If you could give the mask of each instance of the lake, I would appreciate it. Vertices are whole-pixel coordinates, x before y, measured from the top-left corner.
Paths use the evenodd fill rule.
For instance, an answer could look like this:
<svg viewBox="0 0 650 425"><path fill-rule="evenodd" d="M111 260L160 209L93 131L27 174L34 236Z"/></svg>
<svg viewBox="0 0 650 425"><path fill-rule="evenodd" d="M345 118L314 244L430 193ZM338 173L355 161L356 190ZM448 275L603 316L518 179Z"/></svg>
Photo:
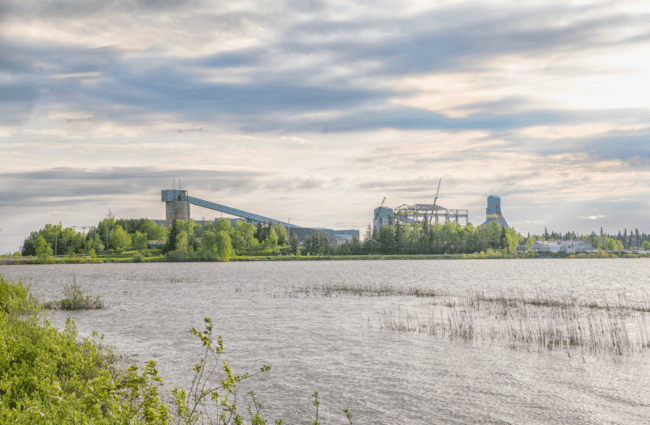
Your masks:
<svg viewBox="0 0 650 425"><path fill-rule="evenodd" d="M283 418L289 424L309 424L315 417L310 394L320 391L320 418L323 425L348 423L341 410L348 405L356 424L497 423L642 424L650 417L650 349L637 349L622 355L592 353L581 348L546 350L523 344L514 350L501 340L517 317L487 317L495 323L511 323L504 328L480 328L481 337L470 342L413 330L397 331L386 328L386 312L414 314L422 322L452 312L465 314L466 307L450 307L449 299L459 299L468 294L517 294L521 299L548 296L557 299L597 300L607 306L623 299L627 305L648 305L650 259L538 259L532 260L448 260L186 263L0 266L0 273L11 280L19 278L32 285L32 291L46 299L61 298L63 286L76 280L83 288L101 296L108 308L100 310L55 313L53 324L62 329L68 316L74 319L81 336L89 336L93 330L105 335L105 341L141 362L154 359L167 386L189 387L192 366L203 352L199 340L188 332L190 328L203 329L203 319L210 316L225 345L224 357L237 373L258 370L264 363L273 365L273 371L250 380L238 391L239 405L247 405L246 392L252 388L264 406L263 415L269 419ZM620 322L633 340L643 337L644 312L632 311L622 316ZM357 288L390 287L396 290L384 296L359 296L349 292L318 292L323 286ZM440 303L430 302L436 298L407 295L414 287L446 295ZM580 305L573 310L589 315L589 307ZM604 315L611 315L609 307L598 310Z"/></svg>

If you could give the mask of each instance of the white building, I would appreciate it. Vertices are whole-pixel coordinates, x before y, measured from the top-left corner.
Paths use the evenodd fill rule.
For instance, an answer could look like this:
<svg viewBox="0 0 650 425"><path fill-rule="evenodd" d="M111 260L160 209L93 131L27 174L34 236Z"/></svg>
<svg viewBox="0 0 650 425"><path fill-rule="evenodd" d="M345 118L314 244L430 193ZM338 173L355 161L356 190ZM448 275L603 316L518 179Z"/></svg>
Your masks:
<svg viewBox="0 0 650 425"><path fill-rule="evenodd" d="M570 241L535 241L530 250L537 254L542 253L557 253L570 254L595 251L592 247L590 243L580 240L572 240Z"/></svg>
<svg viewBox="0 0 650 425"><path fill-rule="evenodd" d="M339 245L344 245L346 242L351 244L353 239L353 235L349 234L336 234L332 235L336 240L336 244Z"/></svg>

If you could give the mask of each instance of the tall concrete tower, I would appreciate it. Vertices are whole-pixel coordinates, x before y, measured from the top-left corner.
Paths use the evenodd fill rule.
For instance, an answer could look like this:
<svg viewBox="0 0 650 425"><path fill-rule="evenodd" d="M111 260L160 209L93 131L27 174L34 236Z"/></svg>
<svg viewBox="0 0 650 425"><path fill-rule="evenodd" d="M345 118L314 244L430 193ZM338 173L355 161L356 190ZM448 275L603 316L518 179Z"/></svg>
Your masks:
<svg viewBox="0 0 650 425"><path fill-rule="evenodd" d="M188 221L190 217L190 204L186 190L161 190L161 200L166 203L166 215L165 226L168 227L172 224L174 220L181 220Z"/></svg>
<svg viewBox="0 0 650 425"><path fill-rule="evenodd" d="M488 202L486 210L486 220L481 226L489 225L490 222L495 221L502 227L509 228L509 227L501 211L501 201L499 196L490 195L487 199Z"/></svg>

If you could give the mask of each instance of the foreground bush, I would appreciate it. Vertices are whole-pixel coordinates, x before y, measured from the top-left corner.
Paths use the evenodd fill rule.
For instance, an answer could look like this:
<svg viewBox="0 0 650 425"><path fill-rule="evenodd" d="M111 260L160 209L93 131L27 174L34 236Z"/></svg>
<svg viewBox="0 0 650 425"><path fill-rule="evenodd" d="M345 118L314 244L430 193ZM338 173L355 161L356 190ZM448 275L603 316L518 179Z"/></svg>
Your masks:
<svg viewBox="0 0 650 425"><path fill-rule="evenodd" d="M103 346L95 333L92 339L79 340L74 322L68 317L65 331L59 333L42 314L42 308L21 282L11 283L0 277L0 424L118 424L122 425L141 424L163 425L182 424L213 423L203 412L216 410L218 425L241 424L262 425L268 423L260 414L262 405L256 400L254 392L250 392L251 402L243 412L239 411L234 401L237 383L248 378L250 374L234 375L226 361L220 360L224 350L221 336L214 340L212 335L213 327L210 319L205 318L206 330L202 332L192 328L191 333L202 341L205 352L193 369L195 374L190 390L174 389L175 405L173 417L168 406L160 400L158 389L163 383L154 361L149 361L140 375L135 364L125 372L117 371L115 354ZM316 419L312 424L318 425L318 393L314 392ZM269 371L272 366L264 366L253 375ZM352 423L350 412L344 409L347 419ZM242 413L250 418L250 422L246 421ZM274 422L278 425L284 422L280 419Z"/></svg>

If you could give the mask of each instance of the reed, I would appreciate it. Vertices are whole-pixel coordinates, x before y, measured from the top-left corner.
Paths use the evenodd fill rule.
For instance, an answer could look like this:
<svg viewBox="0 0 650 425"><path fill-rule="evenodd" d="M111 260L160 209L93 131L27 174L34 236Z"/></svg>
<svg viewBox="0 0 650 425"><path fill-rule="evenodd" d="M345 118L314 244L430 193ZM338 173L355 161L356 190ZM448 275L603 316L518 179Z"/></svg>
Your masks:
<svg viewBox="0 0 650 425"><path fill-rule="evenodd" d="M319 296L328 297L332 297L345 295L356 296L404 296L427 297L437 297L445 295L441 292L432 288L428 288L401 286L390 284L358 284L342 282L340 283L335 283L315 284L310 286L291 288L290 292L297 295L302 295L308 297L315 297Z"/></svg>
<svg viewBox="0 0 650 425"><path fill-rule="evenodd" d="M380 328L395 331L424 333L433 337L464 341L469 343L485 341L498 342L512 349L547 351L578 351L582 354L605 355L617 356L641 352L650 347L650 337L648 331L644 302L632 302L621 296L619 302L610 304L603 301L586 300L575 297L563 297L555 299L550 295L538 296L533 299L505 294L488 296L483 293L470 291L463 297L439 300L430 304L437 306L424 317L401 307L379 313Z"/></svg>

